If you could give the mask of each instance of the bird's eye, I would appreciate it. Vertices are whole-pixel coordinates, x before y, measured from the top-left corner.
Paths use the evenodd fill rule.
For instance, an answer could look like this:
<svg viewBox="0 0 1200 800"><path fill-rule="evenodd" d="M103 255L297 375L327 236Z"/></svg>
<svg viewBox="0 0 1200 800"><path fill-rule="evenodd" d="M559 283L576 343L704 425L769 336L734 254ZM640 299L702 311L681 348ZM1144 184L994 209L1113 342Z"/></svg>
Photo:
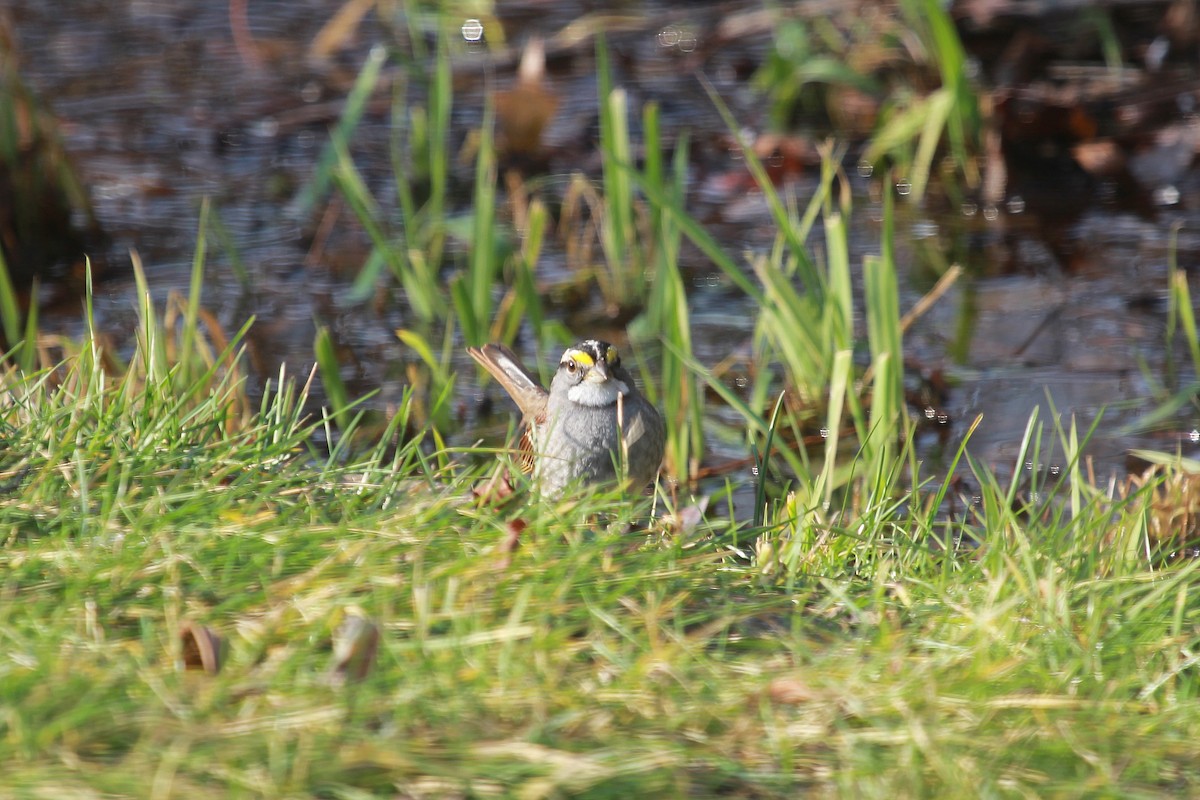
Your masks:
<svg viewBox="0 0 1200 800"><path fill-rule="evenodd" d="M575 373L577 369L577 364L573 359L567 361L565 365L568 373Z"/></svg>

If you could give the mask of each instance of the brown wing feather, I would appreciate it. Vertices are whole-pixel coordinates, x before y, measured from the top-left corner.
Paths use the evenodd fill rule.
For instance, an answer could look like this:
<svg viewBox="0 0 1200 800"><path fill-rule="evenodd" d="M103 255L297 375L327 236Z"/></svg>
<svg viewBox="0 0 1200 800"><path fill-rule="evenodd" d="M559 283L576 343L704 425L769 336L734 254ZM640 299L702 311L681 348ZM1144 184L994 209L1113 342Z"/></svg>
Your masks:
<svg viewBox="0 0 1200 800"><path fill-rule="evenodd" d="M524 415L524 419L516 461L522 472L528 474L532 472L535 462L535 444L533 438L533 426L539 420L544 421L548 393L533 375L526 370L516 355L508 348L499 344L487 344L482 347L467 347L468 354L494 377L515 401Z"/></svg>

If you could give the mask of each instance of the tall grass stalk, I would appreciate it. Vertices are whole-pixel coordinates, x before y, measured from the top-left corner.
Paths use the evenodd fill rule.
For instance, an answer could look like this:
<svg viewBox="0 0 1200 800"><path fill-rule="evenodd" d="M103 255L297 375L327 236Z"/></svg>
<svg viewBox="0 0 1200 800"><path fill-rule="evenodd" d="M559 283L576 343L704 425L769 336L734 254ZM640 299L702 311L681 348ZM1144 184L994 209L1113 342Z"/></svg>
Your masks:
<svg viewBox="0 0 1200 800"><path fill-rule="evenodd" d="M331 136L330 142L321 153L314 172L313 178L293 203L295 216L304 217L311 213L326 197L334 177L334 170L341 158L337 150L337 146L350 141L366 110L368 101L378 85L387 56L386 48L377 45L370 52L348 96L341 116Z"/></svg>
<svg viewBox="0 0 1200 800"><path fill-rule="evenodd" d="M894 258L894 213L891 191L885 193L881 238L881 252L878 257L868 256L864 258L864 284L868 337L872 361L872 386L869 431L859 430L860 441L871 442L871 449L878 449L880 460L873 463L890 463L894 454L894 443L906 433L905 401L903 383L903 341L900 320L897 270Z"/></svg>
<svg viewBox="0 0 1200 800"><path fill-rule="evenodd" d="M22 341L22 314L18 295L2 252L0 252L0 332L4 335L8 348L16 348Z"/></svg>
<svg viewBox="0 0 1200 800"><path fill-rule="evenodd" d="M607 272L603 273L601 283L605 296L618 307L640 305L646 289L646 271L649 253L645 252L653 243L640 241L633 183L625 165L632 165L632 147L629 130L627 96L624 90L613 86L605 37L599 35L596 44L601 149L603 154L602 178L603 186L603 214L600 224L600 236Z"/></svg>
<svg viewBox="0 0 1200 800"><path fill-rule="evenodd" d="M1177 242L1178 226L1172 229L1169 249L1168 270L1168 314L1165 340L1168 354L1172 349L1176 336L1182 333L1182 337L1187 346L1192 364L1192 374L1196 382L1200 382L1200 334L1198 330L1186 272L1178 268L1177 253ZM1169 374L1175 374L1174 358L1167 356Z"/></svg>
<svg viewBox="0 0 1200 800"><path fill-rule="evenodd" d="M668 344L661 348L657 382L647 379L651 373L642 358L644 383L649 387L651 398L661 403L667 422L666 464L669 473L684 482L696 474L704 450L703 427L703 394L696 375L686 366L693 355L689 302L678 262L682 233L674 220L683 213L688 147L686 137L677 141L669 173L664 167L658 104L647 104L643 114L646 158L641 182L650 189L649 196L669 205L674 213L670 213L655 199L651 200L651 234L656 244L653 248L654 276L644 327Z"/></svg>
<svg viewBox="0 0 1200 800"><path fill-rule="evenodd" d="M900 7L909 26L918 33L930 58L936 63L942 85L923 97L896 97L892 99L890 112L878 128L863 156L865 162L876 164L887 154L896 166L906 172L903 182L909 185L908 198L917 203L924 197L935 157L944 139L953 158L953 163L968 187L977 187L981 181L974 156L981 151L982 122L976 95L971 85L966 54L953 21L945 8L935 0L904 0Z"/></svg>
<svg viewBox="0 0 1200 800"><path fill-rule="evenodd" d="M451 283L451 293L458 323L466 343L474 345L482 344L487 340L494 311L494 285L501 257L497 244L495 213L497 170L494 143L494 111L489 98L485 108L477 154L472 217L472 238L466 272L456 277Z"/></svg>

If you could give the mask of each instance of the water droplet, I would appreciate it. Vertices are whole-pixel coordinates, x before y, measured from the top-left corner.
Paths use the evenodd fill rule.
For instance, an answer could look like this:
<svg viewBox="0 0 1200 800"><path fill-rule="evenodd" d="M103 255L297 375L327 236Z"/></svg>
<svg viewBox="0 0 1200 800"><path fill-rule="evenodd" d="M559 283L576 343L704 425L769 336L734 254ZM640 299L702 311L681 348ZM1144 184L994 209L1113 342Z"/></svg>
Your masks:
<svg viewBox="0 0 1200 800"><path fill-rule="evenodd" d="M478 42L482 40L483 34L483 26L479 19L468 19L464 21L461 29L463 38L469 42Z"/></svg>
<svg viewBox="0 0 1200 800"><path fill-rule="evenodd" d="M1026 204L1023 198L1019 195L1013 195L1008 200L1006 206L1008 213L1013 214L1020 214L1024 212Z"/></svg>

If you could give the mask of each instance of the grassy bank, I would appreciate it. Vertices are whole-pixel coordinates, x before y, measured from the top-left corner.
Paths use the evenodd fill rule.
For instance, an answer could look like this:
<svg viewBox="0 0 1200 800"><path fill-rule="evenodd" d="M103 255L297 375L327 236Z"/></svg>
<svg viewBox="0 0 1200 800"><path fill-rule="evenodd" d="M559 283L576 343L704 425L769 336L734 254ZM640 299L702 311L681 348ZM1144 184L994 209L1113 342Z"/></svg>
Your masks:
<svg viewBox="0 0 1200 800"><path fill-rule="evenodd" d="M126 364L103 363L96 340L85 340L53 370L5 376L0 625L0 794L16 797L376 796L693 796L790 797L805 789L856 796L1140 796L1190 794L1200 789L1196 560L1172 561L1153 549L1163 481L1189 481L1178 467L1125 497L1090 485L1077 469L1030 501L976 467L979 501L969 513L938 514L946 484L855 479L855 497L825 511L790 496L757 531L736 523L717 497L699 525L646 524L647 507L597 495L567 506L478 507L466 498L475 475L423 438L403 439L404 413L376 449L347 460L310 444L325 422L300 419L301 395L289 381L252 409L240 390L236 340L217 348L201 323L186 354L178 347L188 304L172 329L147 301L140 348ZM201 663L195 638L217 636L219 662Z"/></svg>

